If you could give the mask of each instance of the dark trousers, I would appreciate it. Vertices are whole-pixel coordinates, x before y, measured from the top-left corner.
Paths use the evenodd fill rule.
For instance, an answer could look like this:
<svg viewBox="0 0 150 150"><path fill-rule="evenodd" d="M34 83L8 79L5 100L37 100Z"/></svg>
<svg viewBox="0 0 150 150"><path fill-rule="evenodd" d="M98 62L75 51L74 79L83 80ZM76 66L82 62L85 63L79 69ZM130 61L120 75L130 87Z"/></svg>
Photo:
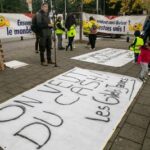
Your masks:
<svg viewBox="0 0 150 150"><path fill-rule="evenodd" d="M68 37L68 44L66 48L67 51L70 46L70 50L72 50L72 46L74 38L75 37Z"/></svg>
<svg viewBox="0 0 150 150"><path fill-rule="evenodd" d="M45 62L45 58L44 53L45 55L45 49L46 51L47 62L51 62L51 37L49 36L45 36L47 37L40 37L39 48L40 46L40 58L41 62Z"/></svg>
<svg viewBox="0 0 150 150"><path fill-rule="evenodd" d="M139 53L134 53L134 61L137 62L138 62L138 59Z"/></svg>
<svg viewBox="0 0 150 150"><path fill-rule="evenodd" d="M95 48L96 40L96 34L89 34L89 41L92 49Z"/></svg>
<svg viewBox="0 0 150 150"><path fill-rule="evenodd" d="M39 50L39 46L40 36L36 34L35 49L37 52Z"/></svg>

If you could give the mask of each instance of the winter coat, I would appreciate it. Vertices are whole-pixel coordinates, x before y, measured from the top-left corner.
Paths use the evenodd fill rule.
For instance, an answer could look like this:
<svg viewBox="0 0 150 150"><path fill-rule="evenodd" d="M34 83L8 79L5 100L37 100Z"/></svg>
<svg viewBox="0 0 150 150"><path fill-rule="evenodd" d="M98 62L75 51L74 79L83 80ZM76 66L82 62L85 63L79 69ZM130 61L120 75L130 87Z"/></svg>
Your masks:
<svg viewBox="0 0 150 150"><path fill-rule="evenodd" d="M150 63L150 49L146 48L148 47L143 46L140 48L141 52L142 53L140 53L138 62L141 63L139 62Z"/></svg>

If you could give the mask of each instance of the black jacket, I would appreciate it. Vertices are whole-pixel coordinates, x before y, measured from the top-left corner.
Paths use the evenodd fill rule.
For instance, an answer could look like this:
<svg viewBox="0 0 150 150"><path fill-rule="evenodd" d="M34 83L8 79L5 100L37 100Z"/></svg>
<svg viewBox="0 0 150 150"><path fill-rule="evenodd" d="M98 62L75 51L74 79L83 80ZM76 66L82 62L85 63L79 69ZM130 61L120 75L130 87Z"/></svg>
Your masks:
<svg viewBox="0 0 150 150"><path fill-rule="evenodd" d="M37 16L37 25L40 31L40 36L50 36L51 34L51 28L53 27L50 27L47 25L51 23L50 18L48 14L49 13L46 13L41 10L36 14Z"/></svg>
<svg viewBox="0 0 150 150"><path fill-rule="evenodd" d="M145 23L143 28L144 32L150 32L150 19L148 19Z"/></svg>

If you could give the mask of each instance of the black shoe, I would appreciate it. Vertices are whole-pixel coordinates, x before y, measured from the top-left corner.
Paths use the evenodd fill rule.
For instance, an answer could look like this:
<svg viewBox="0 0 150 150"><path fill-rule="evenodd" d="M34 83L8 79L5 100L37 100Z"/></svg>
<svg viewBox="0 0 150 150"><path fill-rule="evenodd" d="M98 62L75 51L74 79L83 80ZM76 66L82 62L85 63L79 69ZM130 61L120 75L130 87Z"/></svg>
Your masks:
<svg viewBox="0 0 150 150"><path fill-rule="evenodd" d="M68 46L67 45L65 50L67 51L68 50Z"/></svg>
<svg viewBox="0 0 150 150"><path fill-rule="evenodd" d="M64 50L66 48L62 47L60 48L57 49L59 50Z"/></svg>
<svg viewBox="0 0 150 150"><path fill-rule="evenodd" d="M41 62L41 65L43 66L47 66L49 65L45 62Z"/></svg>
<svg viewBox="0 0 150 150"><path fill-rule="evenodd" d="M35 53L39 53L39 51L37 50L35 50Z"/></svg>

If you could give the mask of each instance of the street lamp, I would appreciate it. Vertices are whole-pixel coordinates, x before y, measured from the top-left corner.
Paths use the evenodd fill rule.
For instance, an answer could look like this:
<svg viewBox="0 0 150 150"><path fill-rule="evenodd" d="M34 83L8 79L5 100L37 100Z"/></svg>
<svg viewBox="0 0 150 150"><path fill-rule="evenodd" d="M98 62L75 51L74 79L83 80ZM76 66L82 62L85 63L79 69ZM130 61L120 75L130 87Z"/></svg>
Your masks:
<svg viewBox="0 0 150 150"><path fill-rule="evenodd" d="M80 8L81 6L80 11L80 41L82 41L82 29L83 17L83 0L81 0L81 3Z"/></svg>
<svg viewBox="0 0 150 150"><path fill-rule="evenodd" d="M105 0L103 2L103 12L105 16Z"/></svg>
<svg viewBox="0 0 150 150"><path fill-rule="evenodd" d="M5 0L0 0L0 12L3 12L3 1Z"/></svg>
<svg viewBox="0 0 150 150"><path fill-rule="evenodd" d="M96 9L98 15L99 12L99 0L96 0Z"/></svg>

